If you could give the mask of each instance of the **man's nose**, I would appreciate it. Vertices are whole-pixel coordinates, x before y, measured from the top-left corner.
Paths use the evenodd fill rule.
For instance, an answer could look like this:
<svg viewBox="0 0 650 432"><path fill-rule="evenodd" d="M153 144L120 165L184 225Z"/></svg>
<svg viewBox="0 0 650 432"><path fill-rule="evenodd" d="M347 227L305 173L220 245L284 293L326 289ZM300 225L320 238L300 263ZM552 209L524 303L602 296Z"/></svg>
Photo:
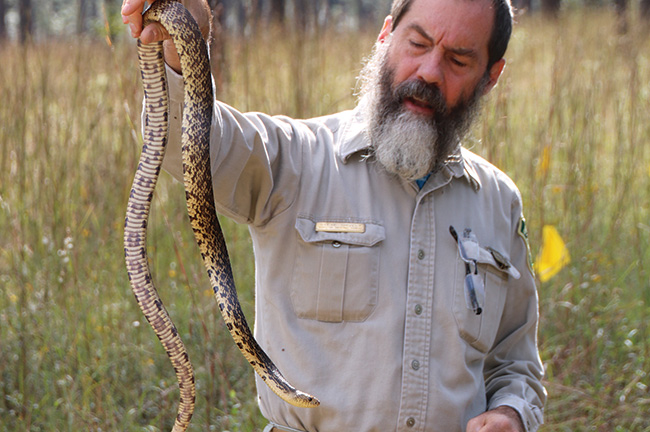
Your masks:
<svg viewBox="0 0 650 432"><path fill-rule="evenodd" d="M435 49L425 56L422 57L421 62L417 71L418 78L428 84L433 84L441 87L444 80L444 73L442 67L443 58L439 50Z"/></svg>

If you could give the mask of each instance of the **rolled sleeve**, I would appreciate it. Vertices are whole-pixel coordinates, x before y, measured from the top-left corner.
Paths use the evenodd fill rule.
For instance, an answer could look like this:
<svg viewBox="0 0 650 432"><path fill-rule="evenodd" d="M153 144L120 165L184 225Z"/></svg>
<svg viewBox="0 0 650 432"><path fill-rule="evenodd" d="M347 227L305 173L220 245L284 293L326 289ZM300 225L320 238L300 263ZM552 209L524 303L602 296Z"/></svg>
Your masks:
<svg viewBox="0 0 650 432"><path fill-rule="evenodd" d="M495 399L491 403L489 409L494 409L501 406L507 406L516 410L520 416L526 429L526 432L532 432L537 431L540 425L543 424L543 411L536 405L531 405L528 401L509 395Z"/></svg>

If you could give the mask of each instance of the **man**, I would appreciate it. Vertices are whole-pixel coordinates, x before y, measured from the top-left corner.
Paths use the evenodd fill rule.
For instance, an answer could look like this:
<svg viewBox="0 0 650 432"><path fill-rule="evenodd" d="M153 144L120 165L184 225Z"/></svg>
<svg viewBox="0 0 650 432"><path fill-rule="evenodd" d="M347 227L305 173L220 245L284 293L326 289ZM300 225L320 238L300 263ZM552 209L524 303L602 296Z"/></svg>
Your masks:
<svg viewBox="0 0 650 432"><path fill-rule="evenodd" d="M249 224L256 259L256 338L292 384L320 398L319 408L301 409L285 404L258 379L259 406L274 431L535 431L541 423L545 392L540 380L543 372L536 344L538 305L534 277L531 271L520 194L510 179L490 164L459 145L476 112L479 99L495 86L506 62L503 57L511 33L512 17L508 0L395 0L378 38L374 54L362 72L363 92L356 109L308 121L241 112L216 101L210 143L217 210L237 221ZM171 104L171 128L165 166L176 178L182 178L179 145L182 83L171 44L166 47ZM125 23L146 43L166 37L155 24L141 30L142 0L127 0L122 11Z"/></svg>

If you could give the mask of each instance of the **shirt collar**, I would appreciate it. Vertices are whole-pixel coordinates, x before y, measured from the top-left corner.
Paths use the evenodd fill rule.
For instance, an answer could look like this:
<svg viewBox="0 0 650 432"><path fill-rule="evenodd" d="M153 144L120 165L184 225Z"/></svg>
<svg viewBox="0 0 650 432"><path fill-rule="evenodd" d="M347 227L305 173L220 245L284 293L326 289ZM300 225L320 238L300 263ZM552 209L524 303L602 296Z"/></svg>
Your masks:
<svg viewBox="0 0 650 432"><path fill-rule="evenodd" d="M338 156L343 163L347 163L350 157L354 154L360 152L368 153L371 147L370 143L370 139L367 132L367 122L364 120L363 111L360 107L362 102L352 112L350 119L342 127L337 148Z"/></svg>
<svg viewBox="0 0 650 432"><path fill-rule="evenodd" d="M474 163L471 159L471 152L463 147L459 145L456 151L450 155L445 164L445 168L450 170L451 174L456 178L465 178L472 186L475 190L479 190L482 185L479 177L474 165Z"/></svg>
<svg viewBox="0 0 650 432"><path fill-rule="evenodd" d="M370 140L367 131L367 123L364 118L363 111L360 107L363 101L352 111L350 119L342 127L337 148L338 156L343 163L347 163L352 155L360 152L367 154L370 152L371 148ZM456 178L465 178L473 187L476 190L480 189L481 183L471 158L471 152L459 145L457 149L449 156L442 169L446 171L452 176Z"/></svg>

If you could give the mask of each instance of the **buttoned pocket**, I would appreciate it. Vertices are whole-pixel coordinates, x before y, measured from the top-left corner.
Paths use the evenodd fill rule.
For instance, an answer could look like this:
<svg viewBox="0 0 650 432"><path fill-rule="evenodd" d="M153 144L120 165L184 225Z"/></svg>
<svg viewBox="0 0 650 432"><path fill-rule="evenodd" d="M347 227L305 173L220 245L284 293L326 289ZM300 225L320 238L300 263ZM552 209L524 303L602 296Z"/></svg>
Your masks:
<svg viewBox="0 0 650 432"><path fill-rule="evenodd" d="M376 307L378 294L378 272L380 253L379 244L386 238L383 226L365 221L350 220L320 221L309 218L298 218L295 225L299 238L299 242L291 289L291 298L295 312L299 318L330 322L357 322L366 320ZM327 227L321 231L318 227L322 225Z"/></svg>
<svg viewBox="0 0 650 432"><path fill-rule="evenodd" d="M501 254L491 249L479 247L479 258L477 262L478 277L483 282L484 294L480 305L480 313L468 306L466 281L467 271L466 263L459 256L455 268L454 302L453 307L454 314L460 335L470 345L483 353L488 352L494 343L504 309L507 288L504 283L509 278L519 279L520 274Z"/></svg>

